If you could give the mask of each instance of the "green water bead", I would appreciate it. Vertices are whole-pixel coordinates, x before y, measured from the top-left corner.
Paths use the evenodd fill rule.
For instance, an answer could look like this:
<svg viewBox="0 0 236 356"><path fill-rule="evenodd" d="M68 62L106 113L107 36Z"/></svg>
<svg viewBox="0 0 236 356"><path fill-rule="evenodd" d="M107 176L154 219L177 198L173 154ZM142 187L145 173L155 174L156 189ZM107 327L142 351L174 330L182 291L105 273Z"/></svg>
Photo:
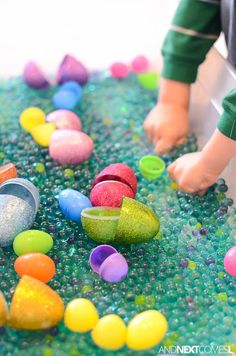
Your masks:
<svg viewBox="0 0 236 356"><path fill-rule="evenodd" d="M53 246L53 240L51 236L47 233L43 231L37 230L27 230L17 235L14 240L13 245L14 252L19 256L27 253L36 252L45 253L45 254L49 252Z"/></svg>
<svg viewBox="0 0 236 356"><path fill-rule="evenodd" d="M34 163L34 168L36 172L40 173L44 173L45 171L45 167L43 163L36 163L35 165Z"/></svg>

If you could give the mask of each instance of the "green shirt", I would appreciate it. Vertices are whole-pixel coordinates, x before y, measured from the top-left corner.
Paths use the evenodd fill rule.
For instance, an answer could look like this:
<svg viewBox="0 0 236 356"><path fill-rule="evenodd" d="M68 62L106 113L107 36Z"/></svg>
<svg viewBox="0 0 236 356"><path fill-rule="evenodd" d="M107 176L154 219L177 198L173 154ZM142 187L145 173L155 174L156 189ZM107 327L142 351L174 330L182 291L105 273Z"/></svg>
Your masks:
<svg viewBox="0 0 236 356"><path fill-rule="evenodd" d="M182 82L193 83L196 79L198 68L205 58L207 53L219 36L221 31L221 0L181 0L171 25L171 27L165 39L162 50L164 61L162 77ZM219 120L217 127L222 133L232 139L236 140L236 88L223 98L223 105L224 111Z"/></svg>

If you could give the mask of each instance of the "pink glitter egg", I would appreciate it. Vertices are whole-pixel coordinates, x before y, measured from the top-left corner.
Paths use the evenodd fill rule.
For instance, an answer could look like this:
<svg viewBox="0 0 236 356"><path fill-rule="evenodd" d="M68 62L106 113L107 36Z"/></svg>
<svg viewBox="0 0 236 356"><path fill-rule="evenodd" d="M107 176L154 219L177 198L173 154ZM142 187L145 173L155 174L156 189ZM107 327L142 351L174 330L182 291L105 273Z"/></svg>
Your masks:
<svg viewBox="0 0 236 356"><path fill-rule="evenodd" d="M120 207L122 202L123 197L128 197L132 198L136 197L132 189L127 185L121 182L117 181L103 181L99 183L95 185L95 186L91 191L90 196L90 200L93 206L103 206L116 207Z"/></svg>
<svg viewBox="0 0 236 356"><path fill-rule="evenodd" d="M112 77L116 78L117 79L122 79L128 76L129 72L129 69L127 65L123 63L117 62L111 65L110 69Z"/></svg>
<svg viewBox="0 0 236 356"><path fill-rule="evenodd" d="M37 65L37 64L32 61L30 61L25 65L23 73L23 78L26 84L30 87L36 89L44 89L48 87L49 87L49 83L45 77L42 71Z"/></svg>
<svg viewBox="0 0 236 356"><path fill-rule="evenodd" d="M226 254L224 260L224 267L227 272L232 276L236 277L236 246L235 246L230 249L229 250Z"/></svg>
<svg viewBox="0 0 236 356"><path fill-rule="evenodd" d="M132 70L137 73L139 73L147 71L148 69L149 64L147 58L141 55L134 58L134 59L131 63Z"/></svg>
<svg viewBox="0 0 236 356"><path fill-rule="evenodd" d="M127 165L123 163L115 163L117 164L112 164L107 167L102 171L97 176L92 184L92 187L103 181L109 181L109 180L122 182L123 183L127 185L133 190L135 196L137 188L137 180L134 171Z"/></svg>
<svg viewBox="0 0 236 356"><path fill-rule="evenodd" d="M70 55L66 55L60 65L57 74L57 78L56 80L58 84L62 84L62 83L70 81L74 81L82 85L86 83L88 80L88 71L82 63L74 57Z"/></svg>
<svg viewBox="0 0 236 356"><path fill-rule="evenodd" d="M81 131L82 127L80 119L74 112L67 110L56 110L47 115L46 121L55 123L57 129L60 130L72 130Z"/></svg>
<svg viewBox="0 0 236 356"><path fill-rule="evenodd" d="M50 143L49 148L49 153L52 158L56 161L61 164L79 164L89 159L92 154L94 146L92 139L85 133L73 130L57 130L52 134Z"/></svg>

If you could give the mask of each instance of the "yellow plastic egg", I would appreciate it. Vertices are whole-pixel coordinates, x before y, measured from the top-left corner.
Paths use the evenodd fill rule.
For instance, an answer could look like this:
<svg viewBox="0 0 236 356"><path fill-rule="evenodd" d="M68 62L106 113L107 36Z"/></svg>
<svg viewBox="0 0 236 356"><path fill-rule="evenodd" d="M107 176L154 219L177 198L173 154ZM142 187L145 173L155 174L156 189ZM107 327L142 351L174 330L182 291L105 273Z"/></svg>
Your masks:
<svg viewBox="0 0 236 356"><path fill-rule="evenodd" d="M45 123L46 117L45 113L40 108L34 107L29 107L21 113L19 121L20 121L20 124L25 131L30 132L31 132L32 129L40 125Z"/></svg>
<svg viewBox="0 0 236 356"><path fill-rule="evenodd" d="M33 138L35 142L41 146L46 147L48 147L50 143L50 140L51 136L56 129L56 127L54 123L45 123L43 124L38 126L32 129L31 132Z"/></svg>
<svg viewBox="0 0 236 356"><path fill-rule="evenodd" d="M92 338L95 344L100 347L107 350L117 350L121 348L125 345L127 332L125 322L117 315L113 314L109 314L101 318L96 325L92 332Z"/></svg>
<svg viewBox="0 0 236 356"><path fill-rule="evenodd" d="M4 297L1 291L0 292L0 327L1 327L5 324L7 317L8 312L7 307L7 305Z"/></svg>
<svg viewBox="0 0 236 356"><path fill-rule="evenodd" d="M146 350L151 348L157 345L161 342L165 335L167 331L168 327L167 321L163 314L155 310L148 310L135 316L130 322L127 328L127 345L130 349L135 350Z"/></svg>
<svg viewBox="0 0 236 356"><path fill-rule="evenodd" d="M64 318L64 322L68 329L72 330L72 331L81 333L90 331L95 326L98 321L99 317L98 313L95 307L92 302L84 298L77 298L68 303L65 310Z"/></svg>

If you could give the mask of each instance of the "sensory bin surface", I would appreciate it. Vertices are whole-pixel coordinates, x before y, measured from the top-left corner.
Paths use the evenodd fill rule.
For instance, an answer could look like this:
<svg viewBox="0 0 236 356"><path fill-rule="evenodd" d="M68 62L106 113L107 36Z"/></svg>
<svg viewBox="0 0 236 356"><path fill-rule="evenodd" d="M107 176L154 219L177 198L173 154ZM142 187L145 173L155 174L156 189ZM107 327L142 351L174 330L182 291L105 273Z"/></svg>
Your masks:
<svg viewBox="0 0 236 356"><path fill-rule="evenodd" d="M126 323L135 315L147 309L156 309L163 313L168 320L169 330L161 345L149 351L141 352L134 352L125 348L114 353L101 350L94 345L89 334L79 334L70 332L62 322L56 327L50 330L39 332L29 332L4 328L0 328L0 355L69 355L73 356L86 355L157 355L161 346L186 345L220 345L235 344L236 336L236 279L224 272L223 259L229 248L235 245L236 219L232 199L225 197L227 188L222 179L202 197L195 197L178 192L167 173L157 180L150 181L141 176L138 169L139 159L146 154L153 154L154 150L148 143L143 132L142 123L146 115L156 102L156 92L142 88L133 74L120 82L101 73L93 76L83 88L83 98L75 110L81 118L84 132L88 133L94 139L95 149L92 159L78 166L59 166L49 157L47 148L43 149L33 142L32 138L19 127L18 118L21 112L28 106L38 106L48 113L54 109L51 99L56 87L41 91L36 91L27 87L20 78L14 78L0 85L0 165L10 161L16 164L19 176L29 179L40 189L41 205L33 228L48 231L54 237L54 246L49 254L56 263L56 275L49 284L63 299L66 304L75 297L82 297L90 299L98 309L100 316L110 313L115 313L121 316ZM138 178L138 188L137 199L153 208L161 220L161 233L149 243L129 246L115 246L129 261L129 274L125 280L117 284L109 284L104 281L90 269L88 262L90 250L98 245L86 235L78 224L66 220L58 206L58 195L61 190L69 187L89 195L93 179L105 166L117 162L126 163L134 169ZM11 247L0 249L0 286L9 304L19 278L15 272L13 265L16 257ZM195 136L191 134L187 143L164 158L167 164L180 155L197 149Z"/></svg>

